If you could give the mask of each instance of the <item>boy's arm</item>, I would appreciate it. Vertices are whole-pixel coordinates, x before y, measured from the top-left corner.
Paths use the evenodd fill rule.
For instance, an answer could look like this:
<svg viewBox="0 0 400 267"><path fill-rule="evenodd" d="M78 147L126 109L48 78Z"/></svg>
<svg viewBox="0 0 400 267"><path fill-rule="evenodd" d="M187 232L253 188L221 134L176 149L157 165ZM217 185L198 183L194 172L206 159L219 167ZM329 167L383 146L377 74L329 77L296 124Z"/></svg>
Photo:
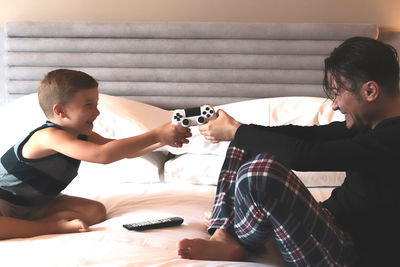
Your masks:
<svg viewBox="0 0 400 267"><path fill-rule="evenodd" d="M117 140L102 139L106 143L102 144L98 136L95 137L100 144L80 140L66 131L54 128L48 128L41 131L40 146L44 149L52 150L66 155L73 158L85 161L100 163L110 163L125 158L137 157L163 145L180 146L184 143L188 143L187 136L188 138L187 129L180 126L166 124L162 126L137 136Z"/></svg>
<svg viewBox="0 0 400 267"><path fill-rule="evenodd" d="M116 139L114 139L106 138L100 135L95 132L92 132L92 134L88 136L88 141L91 142L96 143L94 144L102 145L114 140Z"/></svg>
<svg viewBox="0 0 400 267"><path fill-rule="evenodd" d="M116 139L112 139L106 138L94 132L88 137L88 141L91 142L101 145L105 144L111 141L115 140ZM151 145L135 153L133 153L128 157L126 158L132 158L141 156L150 152L163 146L161 143L157 143L152 145Z"/></svg>

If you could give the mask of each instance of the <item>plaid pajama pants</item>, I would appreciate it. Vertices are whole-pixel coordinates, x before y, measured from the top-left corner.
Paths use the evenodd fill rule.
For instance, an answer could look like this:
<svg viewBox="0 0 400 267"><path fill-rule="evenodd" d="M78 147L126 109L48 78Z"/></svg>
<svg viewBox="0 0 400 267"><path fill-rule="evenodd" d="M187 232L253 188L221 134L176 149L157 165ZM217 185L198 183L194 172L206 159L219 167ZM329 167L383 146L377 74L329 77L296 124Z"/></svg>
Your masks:
<svg viewBox="0 0 400 267"><path fill-rule="evenodd" d="M228 149L225 161L222 168L218 183L214 207L210 218L209 233L213 234L216 229L223 229L236 238L239 243L250 251L264 245L269 237L273 236L277 242L282 255L289 266L353 266L355 261L354 245L351 238L339 228L335 224L332 214L315 200L305 186L296 175L268 154L264 153L251 157L247 152L231 143Z"/></svg>

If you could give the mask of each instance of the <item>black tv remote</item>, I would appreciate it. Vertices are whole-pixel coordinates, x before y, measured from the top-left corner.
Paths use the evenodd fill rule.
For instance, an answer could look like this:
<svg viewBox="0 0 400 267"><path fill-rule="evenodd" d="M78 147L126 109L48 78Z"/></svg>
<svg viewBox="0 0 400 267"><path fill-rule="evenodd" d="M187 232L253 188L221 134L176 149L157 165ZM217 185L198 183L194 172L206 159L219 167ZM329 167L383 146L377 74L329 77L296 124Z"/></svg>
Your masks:
<svg viewBox="0 0 400 267"><path fill-rule="evenodd" d="M151 220L135 223L124 224L123 227L129 230L140 231L144 230L162 228L164 227L177 226L183 223L183 218L179 217L167 217L169 218Z"/></svg>

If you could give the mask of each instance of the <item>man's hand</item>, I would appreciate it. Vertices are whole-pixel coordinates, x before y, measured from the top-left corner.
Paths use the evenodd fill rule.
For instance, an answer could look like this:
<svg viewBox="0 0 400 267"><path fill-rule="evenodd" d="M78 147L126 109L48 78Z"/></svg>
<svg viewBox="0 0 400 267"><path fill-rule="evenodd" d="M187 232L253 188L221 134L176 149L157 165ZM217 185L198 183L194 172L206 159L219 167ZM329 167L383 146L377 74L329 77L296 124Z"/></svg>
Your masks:
<svg viewBox="0 0 400 267"><path fill-rule="evenodd" d="M237 130L241 124L240 122L236 121L233 117L229 116L226 112L221 109L217 111L217 118L212 120L205 124L199 126L199 130L202 135L209 141L215 143L222 141L231 141L233 140Z"/></svg>

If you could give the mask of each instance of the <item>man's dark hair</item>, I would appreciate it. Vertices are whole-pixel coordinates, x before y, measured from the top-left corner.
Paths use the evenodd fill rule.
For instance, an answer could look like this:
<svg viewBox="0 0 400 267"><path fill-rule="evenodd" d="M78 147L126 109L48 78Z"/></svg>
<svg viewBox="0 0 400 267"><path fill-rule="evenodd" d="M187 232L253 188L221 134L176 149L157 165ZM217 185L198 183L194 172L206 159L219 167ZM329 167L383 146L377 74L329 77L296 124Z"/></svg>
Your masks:
<svg viewBox="0 0 400 267"><path fill-rule="evenodd" d="M398 56L395 48L389 45L371 38L363 37L354 37L346 40L339 46L333 50L329 57L325 59L324 81L323 83L324 89L328 97L332 97L332 90L340 88L351 92L357 94L364 83L370 81L375 81L383 90L386 95L391 96L395 96L399 94L399 67ZM332 81L337 83L337 88L333 88Z"/></svg>

